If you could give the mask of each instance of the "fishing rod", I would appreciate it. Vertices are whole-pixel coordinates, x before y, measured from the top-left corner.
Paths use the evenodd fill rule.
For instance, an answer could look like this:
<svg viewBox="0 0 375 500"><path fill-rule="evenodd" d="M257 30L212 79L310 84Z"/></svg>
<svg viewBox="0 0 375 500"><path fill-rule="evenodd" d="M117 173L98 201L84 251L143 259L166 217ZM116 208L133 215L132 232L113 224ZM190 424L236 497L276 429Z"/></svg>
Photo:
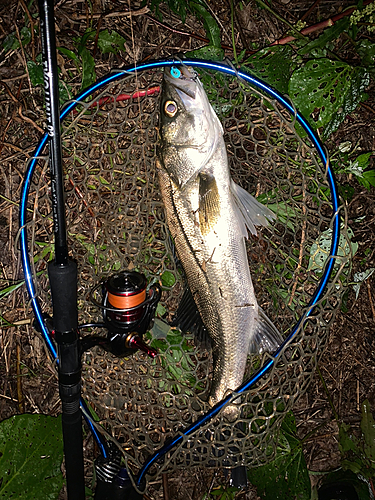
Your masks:
<svg viewBox="0 0 375 500"><path fill-rule="evenodd" d="M122 494L132 495L126 498L140 498L136 490L142 491L145 487L145 478L152 464L159 460L174 447L183 442L186 438L212 419L218 414L223 407L230 403L246 390L252 387L265 375L272 369L278 357L285 347L296 335L304 321L309 317L318 301L322 296L332 273L339 243L340 225L338 195L333 174L324 149L320 141L306 120L297 112L292 104L283 96L263 82L250 75L225 64L191 59L182 61L178 60L157 61L131 66L122 70L117 70L95 82L92 86L78 94L74 100L65 104L59 117L61 121L75 108L78 103L83 101L94 92L115 81L135 72L184 64L195 67L218 71L242 79L259 90L266 93L276 100L289 111L290 115L303 127L314 145L324 166L331 193L331 199L333 214L331 251L319 284L306 310L305 316L299 320L287 338L268 362L263 366L247 381L226 398L201 417L195 423L180 431L177 436L146 460L137 477L132 479L129 472L122 468L116 466L117 475L104 474L97 490L102 488L107 479L111 477L112 484L115 480L121 485ZM54 343L51 338L51 332L48 328L36 295L28 252L26 228L26 204L31 181L36 164L49 136L45 134L38 145L35 153L28 166L21 196L20 225L21 252L27 288L31 298L35 315L51 352L56 359L54 352ZM116 455L105 440L96 426L91 424L91 429L102 453L102 471L107 472L111 469L113 461L117 460ZM107 327L111 320L111 314L115 312L110 302L110 296L117 293L110 283L102 283L104 287L103 301L96 304L104 310L107 317ZM129 308L119 310L128 315ZM95 499L105 498L106 493L101 497L96 494ZM90 426L91 419L84 413ZM132 487L132 482L136 484L136 489ZM114 499L111 493L108 498Z"/></svg>
<svg viewBox="0 0 375 500"><path fill-rule="evenodd" d="M65 212L59 104L58 76L54 19L54 0L39 0L44 84L49 152L49 161L51 180L51 194L54 234L55 260L47 265L53 306L54 337L57 347L59 393L62 404L62 426L68 496L69 500L81 500L85 498L82 424L82 415L80 407L81 391L81 365L78 340L77 277L77 264L68 257L68 253Z"/></svg>

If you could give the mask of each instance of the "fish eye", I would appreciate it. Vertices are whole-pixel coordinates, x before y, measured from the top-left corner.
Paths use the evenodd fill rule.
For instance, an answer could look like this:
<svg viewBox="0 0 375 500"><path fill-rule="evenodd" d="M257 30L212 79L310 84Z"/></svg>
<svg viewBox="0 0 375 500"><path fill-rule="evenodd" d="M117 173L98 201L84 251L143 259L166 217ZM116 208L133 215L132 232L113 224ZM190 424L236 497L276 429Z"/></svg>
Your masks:
<svg viewBox="0 0 375 500"><path fill-rule="evenodd" d="M177 104L173 101L167 101L164 106L164 110L167 116L172 117L174 117L177 112L178 109Z"/></svg>

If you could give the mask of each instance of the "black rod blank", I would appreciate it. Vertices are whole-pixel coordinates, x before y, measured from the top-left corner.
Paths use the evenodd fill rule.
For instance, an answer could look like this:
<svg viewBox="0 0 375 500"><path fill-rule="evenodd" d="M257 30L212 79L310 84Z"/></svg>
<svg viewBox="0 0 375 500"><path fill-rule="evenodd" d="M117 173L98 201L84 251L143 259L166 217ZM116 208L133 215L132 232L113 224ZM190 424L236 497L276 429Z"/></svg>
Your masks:
<svg viewBox="0 0 375 500"><path fill-rule="evenodd" d="M68 257L64 197L61 139L58 79L55 35L54 16L54 7L53 0L39 0L39 7L41 27L41 33L45 98L47 125L47 129L49 137L49 149L51 180L51 189L55 242L55 262L59 265L63 265L67 263Z"/></svg>
<svg viewBox="0 0 375 500"><path fill-rule="evenodd" d="M43 63L44 85L48 134L49 138L49 158L51 177L51 188L55 243L55 261L50 263L48 267L53 307L53 318L58 357L59 391L62 403L62 424L68 500L85 500L82 425L82 418L80 406L81 386L81 363L79 351L77 298L77 268L76 263L68 259L68 254L64 196L59 102L58 79L53 0L39 0Z"/></svg>

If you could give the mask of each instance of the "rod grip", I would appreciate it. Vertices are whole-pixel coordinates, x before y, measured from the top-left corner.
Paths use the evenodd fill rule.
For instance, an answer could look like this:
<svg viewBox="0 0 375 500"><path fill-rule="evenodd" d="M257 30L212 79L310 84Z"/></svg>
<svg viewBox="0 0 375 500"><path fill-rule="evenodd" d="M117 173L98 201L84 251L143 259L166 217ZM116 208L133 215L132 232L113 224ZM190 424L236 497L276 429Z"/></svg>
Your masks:
<svg viewBox="0 0 375 500"><path fill-rule="evenodd" d="M78 325L77 294L77 265L74 261L68 260L67 264L63 265L58 265L53 262L49 263L48 269L52 298L54 327L55 331L60 333L69 332L77 329Z"/></svg>

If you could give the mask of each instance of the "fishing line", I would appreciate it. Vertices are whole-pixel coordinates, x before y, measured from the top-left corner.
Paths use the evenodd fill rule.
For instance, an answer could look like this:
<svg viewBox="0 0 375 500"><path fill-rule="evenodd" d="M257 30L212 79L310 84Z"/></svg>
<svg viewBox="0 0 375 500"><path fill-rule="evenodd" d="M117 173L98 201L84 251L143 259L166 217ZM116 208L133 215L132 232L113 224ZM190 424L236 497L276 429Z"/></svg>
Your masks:
<svg viewBox="0 0 375 500"><path fill-rule="evenodd" d="M331 249L320 281L307 307L304 315L293 328L287 338L273 355L273 358L266 362L251 378L186 429L180 432L178 436L148 459L140 471L136 481L137 485L141 485L147 472L153 463L190 435L220 412L222 408L258 382L274 365L278 357L287 344L294 338L301 326L311 314L322 295L331 276L336 259L340 234L340 223L338 195L333 173L328 158L321 141L308 123L287 98L258 78L222 63L190 59L182 61L178 60L154 61L131 66L122 70L115 70L110 74L100 79L88 88L77 95L75 99L66 103L62 108L60 116L61 121L80 103L92 94L109 84L130 74L165 67L172 67L173 76L179 75L180 71L177 66L185 65L210 70L218 71L242 79L262 92L270 96L287 109L290 114L303 128L316 149L321 160L326 169L327 180L330 188L333 213ZM27 202L32 178L38 161L47 141L47 132L41 139L30 162L28 163L22 188L20 204L20 234L21 256L26 285L37 321L52 357L56 360L56 351L43 317L42 310L36 294L28 251L26 219L27 211ZM94 435L102 451L105 455L105 446L95 430ZM90 428L94 429L93 424L88 421Z"/></svg>

